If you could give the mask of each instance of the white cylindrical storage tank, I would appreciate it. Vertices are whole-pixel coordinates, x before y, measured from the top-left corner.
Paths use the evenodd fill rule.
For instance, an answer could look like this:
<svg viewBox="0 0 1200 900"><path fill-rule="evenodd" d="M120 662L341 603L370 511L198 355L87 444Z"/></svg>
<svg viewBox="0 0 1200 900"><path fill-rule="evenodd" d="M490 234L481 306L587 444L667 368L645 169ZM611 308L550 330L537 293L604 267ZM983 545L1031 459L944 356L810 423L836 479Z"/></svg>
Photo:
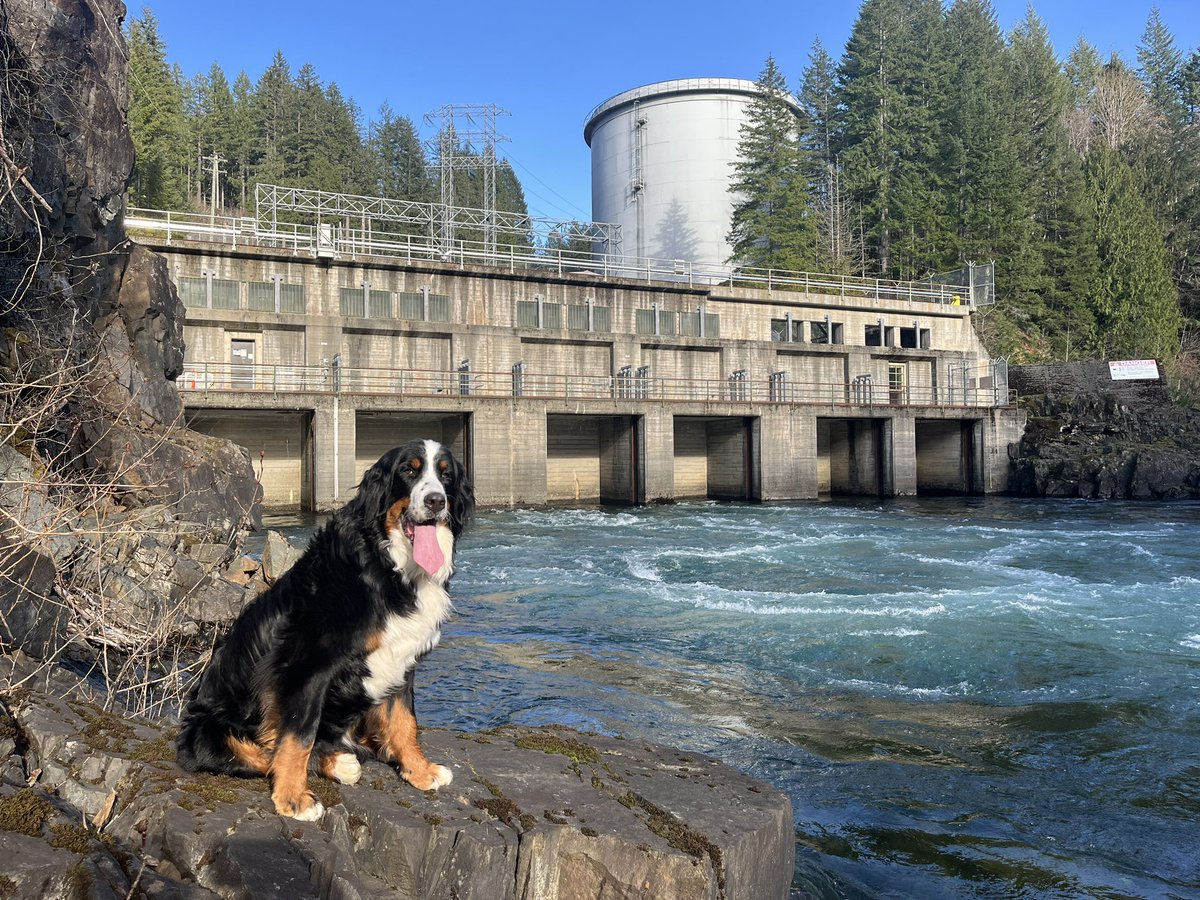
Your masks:
<svg viewBox="0 0 1200 900"><path fill-rule="evenodd" d="M759 91L754 81L723 78L696 78L659 82L620 93L597 106L585 121L584 138L592 150L592 221L620 224L621 255L688 261L701 268L727 264L731 251L728 241L734 200L729 190L747 106Z"/></svg>

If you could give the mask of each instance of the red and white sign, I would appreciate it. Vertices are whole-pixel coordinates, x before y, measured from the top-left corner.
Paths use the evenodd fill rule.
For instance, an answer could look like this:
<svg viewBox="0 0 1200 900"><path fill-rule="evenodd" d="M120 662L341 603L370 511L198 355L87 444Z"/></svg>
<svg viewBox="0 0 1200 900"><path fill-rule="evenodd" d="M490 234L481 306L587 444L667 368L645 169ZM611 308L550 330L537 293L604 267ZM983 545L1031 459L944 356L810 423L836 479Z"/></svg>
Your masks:
<svg viewBox="0 0 1200 900"><path fill-rule="evenodd" d="M1160 376L1156 360L1129 360L1127 361L1109 361L1110 375L1112 380L1159 380Z"/></svg>

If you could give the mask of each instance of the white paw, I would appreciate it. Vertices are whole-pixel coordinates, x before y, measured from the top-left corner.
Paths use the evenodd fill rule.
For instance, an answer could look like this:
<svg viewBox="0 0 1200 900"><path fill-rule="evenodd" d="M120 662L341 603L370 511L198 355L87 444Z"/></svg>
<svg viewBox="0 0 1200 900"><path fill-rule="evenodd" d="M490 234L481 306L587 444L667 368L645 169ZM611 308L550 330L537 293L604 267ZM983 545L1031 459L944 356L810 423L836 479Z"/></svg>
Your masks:
<svg viewBox="0 0 1200 900"><path fill-rule="evenodd" d="M299 821L310 822L316 822L323 816L325 809L322 803L318 800L314 799L313 804L306 809L296 813L290 817Z"/></svg>
<svg viewBox="0 0 1200 900"><path fill-rule="evenodd" d="M358 783L362 774L362 767L356 756L352 754L338 754L331 770L332 779L344 785L353 785Z"/></svg>
<svg viewBox="0 0 1200 900"><path fill-rule="evenodd" d="M448 768L440 765L434 764L431 768L434 780L431 789L435 789L449 785L453 779L453 772Z"/></svg>

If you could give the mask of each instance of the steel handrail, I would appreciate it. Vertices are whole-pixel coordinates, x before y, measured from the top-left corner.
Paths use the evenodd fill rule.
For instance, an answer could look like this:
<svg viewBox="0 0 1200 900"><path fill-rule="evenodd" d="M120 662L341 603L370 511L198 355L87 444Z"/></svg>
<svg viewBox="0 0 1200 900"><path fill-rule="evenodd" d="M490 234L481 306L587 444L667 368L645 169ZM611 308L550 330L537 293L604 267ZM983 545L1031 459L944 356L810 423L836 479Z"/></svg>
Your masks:
<svg viewBox="0 0 1200 900"><path fill-rule="evenodd" d="M514 270L527 268L660 282L766 288L843 297L944 304L969 303L970 287L915 281L905 281L755 267L697 265L685 260L585 252L507 244L493 250L481 241L456 240L451 248L444 247L436 236L367 230L338 224L330 225L333 251L354 260L366 256L486 264ZM290 248L296 253L316 254L321 238L317 225L278 223L265 232L254 218L206 215L130 207L126 217L128 230L164 234L169 244L177 240L209 239L213 242Z"/></svg>
<svg viewBox="0 0 1200 900"><path fill-rule="evenodd" d="M338 393L424 397L455 397L618 400L766 404L842 405L860 407L910 407L914 406L988 408L1005 405L1008 396L1000 397L992 386L981 386L989 370L985 367L959 374L962 384L941 388L925 385L909 385L902 389L840 381L807 382L721 378L691 378L630 374L581 375L558 373L369 368L188 362L176 384L186 394L219 391L254 393Z"/></svg>

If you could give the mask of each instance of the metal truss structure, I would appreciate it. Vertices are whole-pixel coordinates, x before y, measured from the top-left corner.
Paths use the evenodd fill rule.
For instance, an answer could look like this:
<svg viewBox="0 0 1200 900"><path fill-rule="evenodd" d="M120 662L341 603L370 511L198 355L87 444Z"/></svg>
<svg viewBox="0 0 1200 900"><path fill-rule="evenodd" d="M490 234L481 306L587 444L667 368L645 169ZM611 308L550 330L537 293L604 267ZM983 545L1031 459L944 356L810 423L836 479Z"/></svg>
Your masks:
<svg viewBox="0 0 1200 900"><path fill-rule="evenodd" d="M433 166L438 172L441 191L441 239L445 249L453 246L456 222L450 211L456 208L454 182L456 169L481 169L483 177L482 219L483 243L486 252L495 252L497 244L497 165L496 144L509 139L497 131L496 117L510 114L492 104L450 104L426 114L423 121L438 126L437 136L426 144L435 161Z"/></svg>
<svg viewBox="0 0 1200 900"><path fill-rule="evenodd" d="M432 240L440 240L446 252L451 252L454 243L446 244L448 223L451 236L458 228L491 231L490 253L497 254L501 236L508 238L508 243L524 246L539 239L543 244L553 236L594 245L599 253L620 255L621 229L617 224L560 220L517 213L331 192L258 183L255 193L257 223L260 231L274 233L280 231L281 213L293 220L297 215L313 225L348 225L367 235L374 233L386 234L399 226L418 231Z"/></svg>

